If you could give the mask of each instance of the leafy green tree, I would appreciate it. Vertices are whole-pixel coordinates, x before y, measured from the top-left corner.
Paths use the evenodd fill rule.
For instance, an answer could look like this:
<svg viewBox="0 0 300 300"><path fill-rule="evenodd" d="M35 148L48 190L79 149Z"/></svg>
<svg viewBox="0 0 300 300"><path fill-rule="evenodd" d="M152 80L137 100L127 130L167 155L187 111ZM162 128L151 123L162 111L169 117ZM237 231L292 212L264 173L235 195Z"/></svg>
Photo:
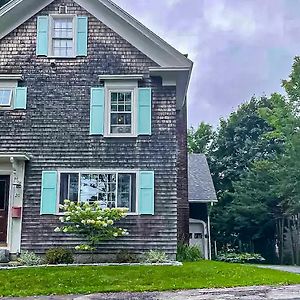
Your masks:
<svg viewBox="0 0 300 300"><path fill-rule="evenodd" d="M235 221L231 213L230 207L233 199L234 186L233 182L239 181L243 175L247 172L255 161L264 160L275 157L281 149L280 143L273 139L266 138L266 134L274 129L264 118L259 115L258 110L264 108L272 106L268 98L263 97L259 99L253 98L248 102L242 105L225 120L221 120L218 132L210 148L208 159L210 166L219 201L212 210L212 228L213 236L217 241L220 246L230 243L234 243L237 239L237 235L235 231Z"/></svg>
<svg viewBox="0 0 300 300"><path fill-rule="evenodd" d="M289 80L282 81L288 95L288 99L278 94L273 94L269 100L269 106L258 108L259 115L271 126L272 130L264 134L264 138L282 145L282 151L277 152L276 156L268 158L268 160L257 161L250 167L249 171L233 184L235 190L232 194L233 200L228 209L233 221L233 231L239 240L253 245L254 250L258 251L270 259L277 243L279 247L279 253L281 264L284 260L284 247L289 249L285 251L291 258L292 263L300 263L300 190L300 120L299 116L300 74L300 60L296 58Z"/></svg>
<svg viewBox="0 0 300 300"><path fill-rule="evenodd" d="M236 233L238 239L242 244L247 245L245 250L261 253L269 261L277 261L275 245L276 245L276 226L279 220L281 220L283 215L283 208L280 206L281 200L275 189L277 183L277 179L275 175L277 166L276 162L271 160L255 161L249 171L244 174L241 179L233 184L234 186L233 200L229 208L230 214L234 221L233 231Z"/></svg>
<svg viewBox="0 0 300 300"><path fill-rule="evenodd" d="M206 123L203 122L202 121L196 130L193 126L188 131L188 149L189 153L202 153L207 154L210 144L211 144L215 134L212 126Z"/></svg>

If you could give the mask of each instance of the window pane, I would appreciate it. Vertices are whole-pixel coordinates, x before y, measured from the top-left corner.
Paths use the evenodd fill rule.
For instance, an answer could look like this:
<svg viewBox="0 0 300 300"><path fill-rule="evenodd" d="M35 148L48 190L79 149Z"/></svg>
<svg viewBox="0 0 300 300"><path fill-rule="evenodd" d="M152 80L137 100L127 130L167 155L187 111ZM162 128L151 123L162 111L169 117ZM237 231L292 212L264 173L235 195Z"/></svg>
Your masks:
<svg viewBox="0 0 300 300"><path fill-rule="evenodd" d="M0 90L0 105L4 105L9 106L11 101L12 91L12 89L4 89Z"/></svg>
<svg viewBox="0 0 300 300"><path fill-rule="evenodd" d="M131 113L132 105L132 92L112 92L111 95L111 108L110 106L111 112L111 133L130 134L132 131L132 111Z"/></svg>
<svg viewBox="0 0 300 300"><path fill-rule="evenodd" d="M61 39L53 39L53 55L56 56L61 56L65 57L72 56L73 54L73 40Z"/></svg>
<svg viewBox="0 0 300 300"><path fill-rule="evenodd" d="M83 202L93 202L98 200L98 189L97 185L98 183L98 179L99 175L95 174L82 174L81 177L80 197L80 201Z"/></svg>
<svg viewBox="0 0 300 300"><path fill-rule="evenodd" d="M64 19L59 18L54 18L53 31L53 37L56 38L73 38L73 20L72 18Z"/></svg>
<svg viewBox="0 0 300 300"><path fill-rule="evenodd" d="M86 202L90 202L99 201L102 208L111 207L115 207L116 180L116 174L82 174L81 179L81 201Z"/></svg>
<svg viewBox="0 0 300 300"><path fill-rule="evenodd" d="M78 202L78 200L79 176L78 174L70 174L69 177L69 195L68 199L71 201Z"/></svg>
<svg viewBox="0 0 300 300"><path fill-rule="evenodd" d="M121 172L118 176L118 189L117 206L120 207L124 208L128 208L130 212L135 212L136 210L135 188L135 174L121 174Z"/></svg>
<svg viewBox="0 0 300 300"><path fill-rule="evenodd" d="M77 173L62 173L60 176L60 204L64 204L64 200L69 200L75 202L79 201L78 200L78 196L79 174Z"/></svg>

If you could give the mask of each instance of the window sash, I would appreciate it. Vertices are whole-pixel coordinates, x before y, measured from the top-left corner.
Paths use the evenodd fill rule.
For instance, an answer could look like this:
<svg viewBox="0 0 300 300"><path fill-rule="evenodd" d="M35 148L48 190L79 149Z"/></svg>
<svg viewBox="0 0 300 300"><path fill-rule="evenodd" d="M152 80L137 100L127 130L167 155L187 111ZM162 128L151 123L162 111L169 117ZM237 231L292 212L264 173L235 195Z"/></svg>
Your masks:
<svg viewBox="0 0 300 300"><path fill-rule="evenodd" d="M62 193L62 175L68 175L68 183L67 190L68 188L67 194L69 198L70 194L70 174L76 174L78 178L78 185L77 191L78 189L77 199L73 202L78 202L82 203L87 202L92 202L88 200L86 201L82 201L82 175L97 175L98 179L97 183L99 183L99 179L100 175L115 175L115 183L114 181L115 188L114 192L107 191L103 192L107 194L115 194L114 201L115 205L111 208L127 208L130 213L136 213L137 211L136 189L137 177L135 171L128 171L106 172L95 172L91 171L85 172L84 171L76 172L61 171L59 174L59 180L60 182L59 187L60 187L58 192L59 194L58 200L61 205L65 199L62 198L63 191ZM119 175L130 175L130 184L128 189L129 191L129 200L128 207L118 206L119 200ZM99 201L99 195L100 193L97 185L97 199L94 201ZM107 203L106 201L106 207L111 207Z"/></svg>
<svg viewBox="0 0 300 300"><path fill-rule="evenodd" d="M51 27L50 48L50 52L52 56L57 57L71 57L75 56L75 17L72 15L62 16L64 15L53 15L51 19Z"/></svg>
<svg viewBox="0 0 300 300"><path fill-rule="evenodd" d="M110 90L109 95L108 116L109 120L108 125L109 123L108 135L119 135L121 136L132 135L134 130L134 117L133 113L134 103L134 92L131 88L130 90L125 89L123 90ZM119 99L119 96L123 94L123 100ZM114 100L113 95L118 95ZM130 100L127 100L128 95L130 95ZM114 119L117 119L117 122L113 122ZM129 115L130 121L127 120ZM116 130L116 132L113 131L114 127ZM117 129L120 128L120 131Z"/></svg>
<svg viewBox="0 0 300 300"><path fill-rule="evenodd" d="M11 106L12 96L13 90L10 88L1 88L0 91L0 106L4 106L7 107Z"/></svg>

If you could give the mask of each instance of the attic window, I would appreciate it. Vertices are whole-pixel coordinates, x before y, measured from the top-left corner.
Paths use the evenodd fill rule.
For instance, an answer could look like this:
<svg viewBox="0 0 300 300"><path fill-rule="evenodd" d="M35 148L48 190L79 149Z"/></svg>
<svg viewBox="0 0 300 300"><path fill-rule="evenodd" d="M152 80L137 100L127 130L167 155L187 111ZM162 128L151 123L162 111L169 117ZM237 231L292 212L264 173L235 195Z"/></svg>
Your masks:
<svg viewBox="0 0 300 300"><path fill-rule="evenodd" d="M53 56L58 57L73 57L75 52L74 50L75 46L74 39L74 16L65 15L61 16L52 16L52 31L51 42L52 46L51 48Z"/></svg>

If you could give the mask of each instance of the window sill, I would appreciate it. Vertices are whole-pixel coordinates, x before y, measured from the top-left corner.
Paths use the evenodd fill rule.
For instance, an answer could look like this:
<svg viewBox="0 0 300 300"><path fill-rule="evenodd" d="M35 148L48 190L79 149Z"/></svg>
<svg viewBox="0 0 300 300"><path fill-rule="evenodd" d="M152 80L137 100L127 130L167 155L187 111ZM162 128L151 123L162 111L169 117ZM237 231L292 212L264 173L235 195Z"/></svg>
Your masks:
<svg viewBox="0 0 300 300"><path fill-rule="evenodd" d="M133 213L127 213L126 216L139 216L139 214L137 213L131 212ZM56 212L56 216L63 216L66 214L62 212L58 212L57 214Z"/></svg>
<svg viewBox="0 0 300 300"><path fill-rule="evenodd" d="M11 106L0 106L0 111L9 111L14 110Z"/></svg>
<svg viewBox="0 0 300 300"><path fill-rule="evenodd" d="M44 56L50 59L75 59L78 57L76 56Z"/></svg>
<svg viewBox="0 0 300 300"><path fill-rule="evenodd" d="M137 135L103 135L104 138L136 138L139 136Z"/></svg>

